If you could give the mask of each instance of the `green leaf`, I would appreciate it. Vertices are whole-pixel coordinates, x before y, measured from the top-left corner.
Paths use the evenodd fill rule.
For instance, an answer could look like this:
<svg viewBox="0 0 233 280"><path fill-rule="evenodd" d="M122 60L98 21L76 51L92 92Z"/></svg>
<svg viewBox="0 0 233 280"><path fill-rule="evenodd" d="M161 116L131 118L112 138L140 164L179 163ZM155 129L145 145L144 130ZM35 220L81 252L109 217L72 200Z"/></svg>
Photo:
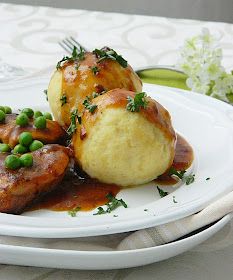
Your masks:
<svg viewBox="0 0 233 280"><path fill-rule="evenodd" d="M106 214L106 211L102 208L104 207L99 207L97 208L98 212L93 214L94 215L99 215Z"/></svg>
<svg viewBox="0 0 233 280"><path fill-rule="evenodd" d="M73 209L68 211L68 215L70 215L72 217L76 217L77 213L77 212L81 210L81 207L77 207Z"/></svg>
<svg viewBox="0 0 233 280"><path fill-rule="evenodd" d="M48 90L46 89L43 91L46 96L46 100L48 101Z"/></svg>
<svg viewBox="0 0 233 280"><path fill-rule="evenodd" d="M139 112L140 108L146 108L148 104L148 102L146 98L146 93L144 92L139 92L141 93L136 93L135 97L133 98L129 96L127 98L128 104L127 102L126 108L128 111L135 112Z"/></svg>
<svg viewBox="0 0 233 280"><path fill-rule="evenodd" d="M88 110L90 111L88 112L95 113L93 112L97 109L97 105L93 104L90 103L90 97L87 96L85 100L83 102L84 107Z"/></svg>
<svg viewBox="0 0 233 280"><path fill-rule="evenodd" d="M85 52L83 48L81 46L79 51L78 53L77 48L75 45L73 48L71 57L65 56L57 63L56 68L59 69L62 67L63 62L68 61L78 61L76 62L83 60L84 60L85 56ZM77 71L77 67L76 65L76 69Z"/></svg>
<svg viewBox="0 0 233 280"><path fill-rule="evenodd" d="M169 193L165 191L164 191L157 186L157 189L161 198L162 198L168 195Z"/></svg>
<svg viewBox="0 0 233 280"><path fill-rule="evenodd" d="M106 197L108 200L109 201L105 204L107 207L104 211L104 208L103 207L99 207L97 208L98 212L93 214L94 215L98 215L110 213L117 208L121 206L124 206L122 207L126 208L128 207L126 203L122 199L118 199L115 197L110 193L106 195Z"/></svg>
<svg viewBox="0 0 233 280"><path fill-rule="evenodd" d="M188 175L185 175L186 171L187 170L183 170L179 171L177 170L173 167L171 167L169 171L169 175L174 175L180 179L184 182L185 182L186 185L189 185L194 182L195 178L195 174L192 174L192 173Z"/></svg>
<svg viewBox="0 0 233 280"><path fill-rule="evenodd" d="M192 174L188 175L183 177L185 178L183 178L187 186L188 185L189 185L194 182L195 178L194 179L195 175L196 174Z"/></svg>
<svg viewBox="0 0 233 280"><path fill-rule="evenodd" d="M171 167L169 171L169 175L174 175L178 177L179 179L183 179L184 175L186 172L186 170L177 171L174 167Z"/></svg>
<svg viewBox="0 0 233 280"><path fill-rule="evenodd" d="M98 67L97 66L93 66L92 68L91 66L91 69L94 75L97 75L99 72L100 71Z"/></svg>
<svg viewBox="0 0 233 280"><path fill-rule="evenodd" d="M65 105L67 102L67 98L65 94L63 94L60 99L61 103L61 106Z"/></svg>
<svg viewBox="0 0 233 280"><path fill-rule="evenodd" d="M71 113L70 119L71 121L69 128L67 130L68 135L71 136L76 130L76 120L78 120L78 123L81 124L81 118L78 114L78 110L76 109L74 109Z"/></svg>
<svg viewBox="0 0 233 280"><path fill-rule="evenodd" d="M102 60L109 59L116 61L124 68L126 68L128 64L126 60L114 50L107 47L105 47L101 49L95 49L93 52L96 56L98 58L98 62L99 64Z"/></svg>

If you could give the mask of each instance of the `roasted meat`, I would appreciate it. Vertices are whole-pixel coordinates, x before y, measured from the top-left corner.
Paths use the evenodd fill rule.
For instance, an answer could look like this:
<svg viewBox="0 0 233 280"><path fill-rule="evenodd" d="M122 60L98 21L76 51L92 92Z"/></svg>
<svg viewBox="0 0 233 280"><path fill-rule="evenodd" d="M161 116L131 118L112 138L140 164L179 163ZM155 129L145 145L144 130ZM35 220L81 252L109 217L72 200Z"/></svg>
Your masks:
<svg viewBox="0 0 233 280"><path fill-rule="evenodd" d="M21 127L16 124L16 119L17 115L15 114L7 114L6 117L4 124L0 124L0 141L4 143L9 144L12 149L17 143L18 145L18 138L21 133L25 131L31 132L33 139L36 139L41 141L45 144L56 143L63 144L65 140L66 136L66 133L60 126L56 121L47 120L47 127L44 129L38 129L33 126L33 119L30 119L29 125L25 126L26 127Z"/></svg>
<svg viewBox="0 0 233 280"><path fill-rule="evenodd" d="M49 192L57 186L62 179L69 164L69 156L70 150L62 146L55 144L49 144L51 145L46 145L42 148L36 151L32 152L33 158L33 167L23 167L17 170L8 170L4 165L4 160L7 155L6 153L0 153L0 212L15 214L19 214L36 199L44 194Z"/></svg>

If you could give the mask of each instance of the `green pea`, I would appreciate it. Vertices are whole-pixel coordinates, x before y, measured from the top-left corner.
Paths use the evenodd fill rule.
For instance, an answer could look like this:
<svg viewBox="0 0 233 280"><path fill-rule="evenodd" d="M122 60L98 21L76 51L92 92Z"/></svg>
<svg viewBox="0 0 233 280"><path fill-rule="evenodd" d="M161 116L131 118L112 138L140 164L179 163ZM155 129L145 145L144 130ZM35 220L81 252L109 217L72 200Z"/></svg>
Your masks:
<svg viewBox="0 0 233 280"><path fill-rule="evenodd" d="M17 116L16 120L16 124L20 126L24 126L28 125L29 121L28 117L25 113L21 113Z"/></svg>
<svg viewBox="0 0 233 280"><path fill-rule="evenodd" d="M44 146L42 142L38 140L34 140L29 147L30 151L35 151L43 147Z"/></svg>
<svg viewBox="0 0 233 280"><path fill-rule="evenodd" d="M32 134L29 132L22 132L19 136L19 143L22 145L27 147L28 146L32 143L33 139Z"/></svg>
<svg viewBox="0 0 233 280"><path fill-rule="evenodd" d="M18 154L23 154L27 152L27 148L24 146L20 144L18 144L14 147L13 152L13 153Z"/></svg>
<svg viewBox="0 0 233 280"><path fill-rule="evenodd" d="M44 115L39 111L35 111L34 114L34 118L38 118L39 117Z"/></svg>
<svg viewBox="0 0 233 280"><path fill-rule="evenodd" d="M12 109L8 106L4 106L5 113L7 114L11 114L12 113Z"/></svg>
<svg viewBox="0 0 233 280"><path fill-rule="evenodd" d="M34 126L39 129L45 129L46 127L46 118L43 116L39 116L41 117L37 117L34 121Z"/></svg>
<svg viewBox="0 0 233 280"><path fill-rule="evenodd" d="M0 152L10 152L11 149L9 145L7 144L1 143L0 146Z"/></svg>
<svg viewBox="0 0 233 280"><path fill-rule="evenodd" d="M21 167L21 163L19 158L17 156L13 155L8 155L5 159L4 164L5 162L5 167L9 169L13 169L13 170L17 169Z"/></svg>
<svg viewBox="0 0 233 280"><path fill-rule="evenodd" d="M0 123L2 123L6 120L5 119L6 116L4 111L0 110Z"/></svg>
<svg viewBox="0 0 233 280"><path fill-rule="evenodd" d="M29 117L27 118L32 118L34 115L34 111L30 108L24 108L22 111L22 113L24 113Z"/></svg>
<svg viewBox="0 0 233 280"><path fill-rule="evenodd" d="M49 120L53 120L53 118L51 114L52 113L46 112L42 115L47 119Z"/></svg>
<svg viewBox="0 0 233 280"><path fill-rule="evenodd" d="M33 164L33 156L30 154L25 154L23 155L19 158L22 166L27 167L31 167Z"/></svg>
<svg viewBox="0 0 233 280"><path fill-rule="evenodd" d="M5 114L5 106L0 106L0 110L4 112Z"/></svg>

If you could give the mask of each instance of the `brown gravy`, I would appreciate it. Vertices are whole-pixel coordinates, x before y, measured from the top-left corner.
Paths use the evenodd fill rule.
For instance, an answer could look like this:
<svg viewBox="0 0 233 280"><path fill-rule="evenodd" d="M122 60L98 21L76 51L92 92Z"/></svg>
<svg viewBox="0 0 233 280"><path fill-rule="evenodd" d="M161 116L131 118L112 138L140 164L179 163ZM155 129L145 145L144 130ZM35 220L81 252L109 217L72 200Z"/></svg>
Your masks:
<svg viewBox="0 0 233 280"><path fill-rule="evenodd" d="M39 201L32 206L29 210L48 209L56 211L66 211L74 209L77 207L80 207L82 211L88 211L93 209L108 202L106 195L110 193L115 196L120 191L120 187L115 185L101 183L90 179L85 179L87 180L80 179L76 176L67 176L63 181L59 188L52 192L46 195Z"/></svg>
<svg viewBox="0 0 233 280"><path fill-rule="evenodd" d="M173 162L172 167L177 170L184 170L188 169L191 165L193 161L194 156L192 147L190 145L183 137L178 134L177 135L177 139L175 152L175 156ZM165 173L158 177L155 181L157 183L163 185L173 185L177 183L178 179L175 178L168 174L168 172L165 172Z"/></svg>
<svg viewBox="0 0 233 280"><path fill-rule="evenodd" d="M81 179L74 175L68 175L63 181L59 188L52 192L46 195L39 201L32 206L29 210L48 209L58 211L66 211L71 210L77 207L81 207L81 211L87 211L95 208L99 206L103 205L107 202L106 195L111 192L115 196L119 192L121 188L115 185L101 183L90 179ZM188 168L192 164L193 158L193 152L192 148L184 138L177 134L177 140L175 156L172 166L177 170L184 170ZM174 184L178 181L166 173L165 173L155 180L159 184Z"/></svg>

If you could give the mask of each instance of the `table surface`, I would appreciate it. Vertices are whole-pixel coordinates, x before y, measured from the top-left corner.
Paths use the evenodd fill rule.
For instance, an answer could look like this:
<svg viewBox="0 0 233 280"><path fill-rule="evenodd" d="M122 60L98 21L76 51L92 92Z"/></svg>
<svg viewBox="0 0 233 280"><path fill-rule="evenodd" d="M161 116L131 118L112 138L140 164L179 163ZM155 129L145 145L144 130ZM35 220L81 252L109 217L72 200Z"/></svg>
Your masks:
<svg viewBox="0 0 233 280"><path fill-rule="evenodd" d="M133 67L145 66L161 64L166 65L175 65L178 58L179 50L185 39L201 32L202 28L206 27L220 39L223 55L223 64L228 70L233 69L233 24L210 22L132 15L74 10L57 9L44 7L21 6L5 4L0 4L0 22L1 26L0 33L0 58L8 64L21 67L25 70L26 75L49 75L53 66L65 52L58 46L57 42L67 36L72 35L89 50L107 45L115 49L125 57ZM233 221L213 237L193 250L171 259L158 263L138 268L107 271L77 271L0 265L0 279L9 280L29 280L90 279L148 279L173 280L184 279L188 280L195 279L227 280L233 279Z"/></svg>

